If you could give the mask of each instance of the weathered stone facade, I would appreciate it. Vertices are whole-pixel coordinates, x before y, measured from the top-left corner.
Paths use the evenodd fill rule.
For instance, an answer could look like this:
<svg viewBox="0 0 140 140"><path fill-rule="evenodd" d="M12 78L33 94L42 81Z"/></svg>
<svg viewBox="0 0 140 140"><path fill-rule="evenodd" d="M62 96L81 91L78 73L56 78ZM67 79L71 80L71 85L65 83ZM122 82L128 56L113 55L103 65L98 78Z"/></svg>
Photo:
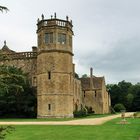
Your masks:
<svg viewBox="0 0 140 140"><path fill-rule="evenodd" d="M111 103L110 98L110 96L106 90L105 82L105 78L103 77L96 77L92 75L92 67L90 70L90 77L85 78L81 78L82 90L84 97L84 105L88 108L92 108L90 109L96 113L96 114L100 114L109 113Z"/></svg>
<svg viewBox="0 0 140 140"><path fill-rule="evenodd" d="M73 26L71 21L66 16L66 20L57 19L56 14L50 19L45 20L43 14L41 20L38 19L37 28L38 43L38 47L33 47L31 52L24 52L18 53L11 50L7 47L6 42L1 50L2 57L0 59L0 65L4 64L7 65L13 65L22 68L25 72L29 74L29 78L31 82L31 86L37 87L37 118L48 117L53 117L57 118L66 117L73 117L73 111L78 110L85 107L89 107L96 113L101 114L105 113L109 113L110 97L106 90L104 77L96 77L92 75L92 69L90 78L83 78L79 79L79 80L75 78L75 71L73 61L73 51L72 40L73 32L72 28Z"/></svg>

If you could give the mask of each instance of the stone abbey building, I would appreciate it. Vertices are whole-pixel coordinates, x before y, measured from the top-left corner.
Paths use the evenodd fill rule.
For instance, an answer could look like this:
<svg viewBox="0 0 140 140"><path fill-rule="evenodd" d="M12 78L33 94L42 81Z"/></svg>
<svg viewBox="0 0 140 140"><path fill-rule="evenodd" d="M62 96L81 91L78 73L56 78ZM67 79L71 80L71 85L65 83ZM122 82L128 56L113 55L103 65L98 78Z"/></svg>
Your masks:
<svg viewBox="0 0 140 140"><path fill-rule="evenodd" d="M64 117L73 117L73 112L76 110L80 110L83 108L87 107L96 113L99 114L109 113L110 109L110 96L106 90L105 81L105 77L97 77L92 74L92 67L90 70L90 77L78 79L75 78L75 66L73 63L73 48L72 43L73 29L72 20L71 22L67 16L66 20L58 19L55 14L51 19L45 19L43 14L41 20L38 19L37 26L37 31L38 47L32 47L32 52L16 52L8 48L5 42L1 50L1 54L4 55L0 61L0 65L9 65L19 67L25 72L28 73L28 77L30 81L32 86L37 88L37 118L49 117L53 117L57 118Z"/></svg>

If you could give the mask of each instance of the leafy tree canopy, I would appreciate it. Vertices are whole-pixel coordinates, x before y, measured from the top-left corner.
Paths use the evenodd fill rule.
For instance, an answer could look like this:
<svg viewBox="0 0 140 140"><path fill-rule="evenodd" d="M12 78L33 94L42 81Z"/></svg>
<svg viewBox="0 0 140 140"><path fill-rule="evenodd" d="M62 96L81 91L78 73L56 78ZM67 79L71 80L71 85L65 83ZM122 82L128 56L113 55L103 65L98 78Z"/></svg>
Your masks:
<svg viewBox="0 0 140 140"><path fill-rule="evenodd" d="M127 82L123 80L124 81L122 81L117 84L109 84L107 85L107 89L110 94L111 98L111 103L112 107L113 107L117 104L119 103L125 106L127 111L140 111L140 83L138 83L134 85L132 83L128 82Z"/></svg>
<svg viewBox="0 0 140 140"><path fill-rule="evenodd" d="M13 66L6 66L2 65L1 67L0 65L0 117L4 117L3 116L7 117L13 116L18 117L22 116L21 117L35 116L36 114L36 98L35 93L36 91L32 88L30 87L29 82L27 78L27 74L26 74L19 68L17 68Z"/></svg>

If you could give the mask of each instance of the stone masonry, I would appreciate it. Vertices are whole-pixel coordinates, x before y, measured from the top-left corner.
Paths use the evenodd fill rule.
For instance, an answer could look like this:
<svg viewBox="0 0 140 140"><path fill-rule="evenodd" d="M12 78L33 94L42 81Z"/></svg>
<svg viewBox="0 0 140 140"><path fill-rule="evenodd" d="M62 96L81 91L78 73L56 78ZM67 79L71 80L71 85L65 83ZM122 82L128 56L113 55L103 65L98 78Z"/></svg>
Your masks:
<svg viewBox="0 0 140 140"><path fill-rule="evenodd" d="M30 81L30 85L37 88L37 118L46 118L50 117L56 118L73 117L73 112L76 110L80 110L83 108L89 108L96 113L101 114L105 113L109 113L110 109L110 96L106 90L105 83L105 77L97 77L93 76L91 67L90 73L90 77L77 79L75 77L75 70L73 62L73 46L72 40L73 32L72 27L73 29L72 21L66 16L66 20L58 19L55 12L54 17L51 16L51 19L44 19L44 15L42 15L41 19L42 20L38 19L37 26L37 31L38 47L32 47L32 52L17 52L10 50L6 44L5 40L4 45L0 51L1 53L0 61L0 65L9 65L19 67L25 72L28 73L28 77Z"/></svg>

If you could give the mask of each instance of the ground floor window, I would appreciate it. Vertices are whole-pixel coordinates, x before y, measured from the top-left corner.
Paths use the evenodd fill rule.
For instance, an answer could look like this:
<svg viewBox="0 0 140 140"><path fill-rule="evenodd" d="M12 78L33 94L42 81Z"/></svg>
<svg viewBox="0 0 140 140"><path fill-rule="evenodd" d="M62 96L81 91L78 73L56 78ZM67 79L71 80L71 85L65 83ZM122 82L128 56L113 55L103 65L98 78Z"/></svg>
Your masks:
<svg viewBox="0 0 140 140"><path fill-rule="evenodd" d="M48 109L50 112L51 108L51 104L48 104Z"/></svg>

